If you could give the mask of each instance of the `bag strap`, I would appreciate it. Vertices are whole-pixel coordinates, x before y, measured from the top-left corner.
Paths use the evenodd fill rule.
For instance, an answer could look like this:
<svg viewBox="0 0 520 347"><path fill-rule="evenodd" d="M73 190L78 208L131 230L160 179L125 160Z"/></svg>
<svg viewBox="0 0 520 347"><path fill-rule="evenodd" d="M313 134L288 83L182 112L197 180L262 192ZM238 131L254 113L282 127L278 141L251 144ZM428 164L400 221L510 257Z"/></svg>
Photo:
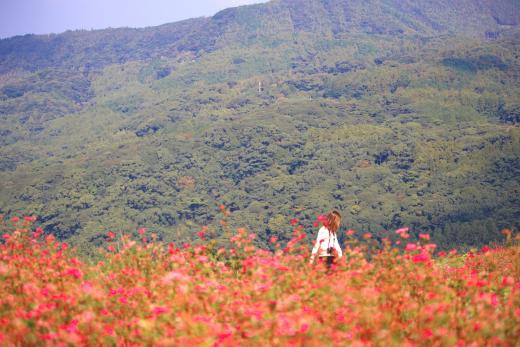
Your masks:
<svg viewBox="0 0 520 347"><path fill-rule="evenodd" d="M327 228L329 234L328 241L327 250L327 254L329 254L330 244L331 237L331 233L330 229Z"/></svg>

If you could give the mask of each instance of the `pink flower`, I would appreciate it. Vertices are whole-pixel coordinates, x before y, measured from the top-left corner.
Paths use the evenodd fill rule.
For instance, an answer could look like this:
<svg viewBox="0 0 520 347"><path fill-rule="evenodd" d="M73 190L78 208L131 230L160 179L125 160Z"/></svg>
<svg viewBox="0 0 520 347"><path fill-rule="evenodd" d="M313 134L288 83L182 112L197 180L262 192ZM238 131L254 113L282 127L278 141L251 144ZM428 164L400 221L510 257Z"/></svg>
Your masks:
<svg viewBox="0 0 520 347"><path fill-rule="evenodd" d="M276 236L272 236L270 239L270 242L273 244L277 242L277 237Z"/></svg>
<svg viewBox="0 0 520 347"><path fill-rule="evenodd" d="M496 307L498 304L498 298L496 293L492 293L491 296L491 304Z"/></svg>
<svg viewBox="0 0 520 347"><path fill-rule="evenodd" d="M73 277L77 279L78 279L82 278L83 274L81 270L76 268L69 268L65 273L65 274Z"/></svg>
<svg viewBox="0 0 520 347"><path fill-rule="evenodd" d="M200 263L208 263L209 259L207 256L198 256L197 259Z"/></svg>
<svg viewBox="0 0 520 347"><path fill-rule="evenodd" d="M407 227L402 227L404 228L400 228L395 231L396 235L397 234L407 233L409 230L409 228Z"/></svg>
<svg viewBox="0 0 520 347"><path fill-rule="evenodd" d="M114 233L110 231L110 232L107 233L107 237L111 238L111 239L115 238L115 234Z"/></svg>
<svg viewBox="0 0 520 347"><path fill-rule="evenodd" d="M355 233L355 231L351 229L349 229L348 231L347 229L346 235L351 236Z"/></svg>
<svg viewBox="0 0 520 347"><path fill-rule="evenodd" d="M413 243L408 243L405 248L406 251L413 251L417 249L417 245Z"/></svg>
<svg viewBox="0 0 520 347"><path fill-rule="evenodd" d="M79 322L77 319L73 319L68 325L61 326L63 327L61 328L69 333L76 333L77 331L77 326Z"/></svg>
<svg viewBox="0 0 520 347"><path fill-rule="evenodd" d="M139 229L138 230L138 234L142 236L145 234L146 230L146 228L141 228Z"/></svg>
<svg viewBox="0 0 520 347"><path fill-rule="evenodd" d="M173 272L170 272L161 278L161 283L164 284L168 284L175 280L181 280L183 281L188 279L188 276L185 275L180 272L175 271L171 271Z"/></svg>
<svg viewBox="0 0 520 347"><path fill-rule="evenodd" d="M198 237L202 239L203 239L205 235L204 231L199 231L197 234Z"/></svg>
<svg viewBox="0 0 520 347"><path fill-rule="evenodd" d="M430 240L430 235L428 234L421 234L423 233L419 234L419 238L426 240Z"/></svg>
<svg viewBox="0 0 520 347"><path fill-rule="evenodd" d="M280 314L278 320L277 319L278 327L278 334L279 334L283 336L291 336L296 334L296 329L294 320L287 316L283 314Z"/></svg>
<svg viewBox="0 0 520 347"><path fill-rule="evenodd" d="M166 307L157 306L152 309L152 315L156 317L160 315L168 312L169 311L167 307Z"/></svg>
<svg viewBox="0 0 520 347"><path fill-rule="evenodd" d="M306 334L308 331L310 326L309 323L305 322L303 322L300 327L300 333L302 334Z"/></svg>

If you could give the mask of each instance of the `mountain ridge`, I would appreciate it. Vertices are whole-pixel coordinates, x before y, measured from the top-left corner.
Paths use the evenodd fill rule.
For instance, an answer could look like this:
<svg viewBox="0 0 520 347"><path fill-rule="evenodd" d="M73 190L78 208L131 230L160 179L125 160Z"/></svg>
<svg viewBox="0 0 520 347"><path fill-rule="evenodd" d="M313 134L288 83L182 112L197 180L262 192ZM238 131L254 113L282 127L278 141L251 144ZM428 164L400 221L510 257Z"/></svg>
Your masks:
<svg viewBox="0 0 520 347"><path fill-rule="evenodd" d="M366 1L356 0L274 0L267 3L242 6L223 10L210 17L203 17L144 28L121 28L90 31L69 31L61 34L45 35L25 35L0 40L0 74L16 68L32 71L39 68L55 66L65 62L67 68L101 68L107 64L120 63L137 59L148 59L163 56L175 57L184 52L199 54L238 43L247 44L247 37L252 36L255 41L260 36L272 37L285 33L285 38L303 31L334 36L357 32L379 35L417 35L427 36L453 33L473 36L498 35L502 31L520 23L520 11L516 0L507 0L498 5L494 2L485 0L443 1L423 0L419 1L375 0ZM74 61L67 57L84 55L84 60ZM88 58L92 51L102 54L99 58ZM107 50L113 54L103 54ZM435 13L436 8L442 9Z"/></svg>

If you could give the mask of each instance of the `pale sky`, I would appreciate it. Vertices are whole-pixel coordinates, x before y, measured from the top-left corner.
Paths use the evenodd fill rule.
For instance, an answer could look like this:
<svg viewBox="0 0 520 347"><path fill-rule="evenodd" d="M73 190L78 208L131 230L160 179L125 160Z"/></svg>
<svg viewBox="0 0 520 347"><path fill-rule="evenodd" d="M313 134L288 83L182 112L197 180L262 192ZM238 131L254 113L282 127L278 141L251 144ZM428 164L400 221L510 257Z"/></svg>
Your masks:
<svg viewBox="0 0 520 347"><path fill-rule="evenodd" d="M80 29L100 29L110 27L139 27L154 26L190 18L213 15L220 10L231 7L256 3L267 2L266 0L131 0L0 0L0 39L17 35L59 33L69 30Z"/></svg>

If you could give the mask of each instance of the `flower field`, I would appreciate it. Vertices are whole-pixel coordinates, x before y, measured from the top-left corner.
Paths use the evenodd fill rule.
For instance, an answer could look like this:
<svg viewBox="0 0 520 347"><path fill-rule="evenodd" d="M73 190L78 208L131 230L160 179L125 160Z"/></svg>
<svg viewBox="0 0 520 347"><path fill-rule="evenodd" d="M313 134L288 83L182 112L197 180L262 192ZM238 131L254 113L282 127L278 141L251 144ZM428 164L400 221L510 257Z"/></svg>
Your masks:
<svg viewBox="0 0 520 347"><path fill-rule="evenodd" d="M146 230L140 229L137 239L117 233L107 233L102 261L90 263L77 258L72 250L32 224L32 217L6 222L0 252L0 345L80 345L237 346L417 345L422 346L514 346L520 339L520 248L517 240L507 231L508 245L499 248L485 249L463 255L438 253L425 233L412 243L406 229L401 229L384 240L384 250L369 249L370 234L365 234L366 245L357 244L349 230L344 250L345 255L329 273L320 265L309 265L309 245L302 227L295 226L294 237L288 244L279 245L273 238L274 253L253 246L254 235L240 229L232 239L233 247L220 248L205 239L204 231L199 232L200 240L192 245L177 246L155 243Z"/></svg>

